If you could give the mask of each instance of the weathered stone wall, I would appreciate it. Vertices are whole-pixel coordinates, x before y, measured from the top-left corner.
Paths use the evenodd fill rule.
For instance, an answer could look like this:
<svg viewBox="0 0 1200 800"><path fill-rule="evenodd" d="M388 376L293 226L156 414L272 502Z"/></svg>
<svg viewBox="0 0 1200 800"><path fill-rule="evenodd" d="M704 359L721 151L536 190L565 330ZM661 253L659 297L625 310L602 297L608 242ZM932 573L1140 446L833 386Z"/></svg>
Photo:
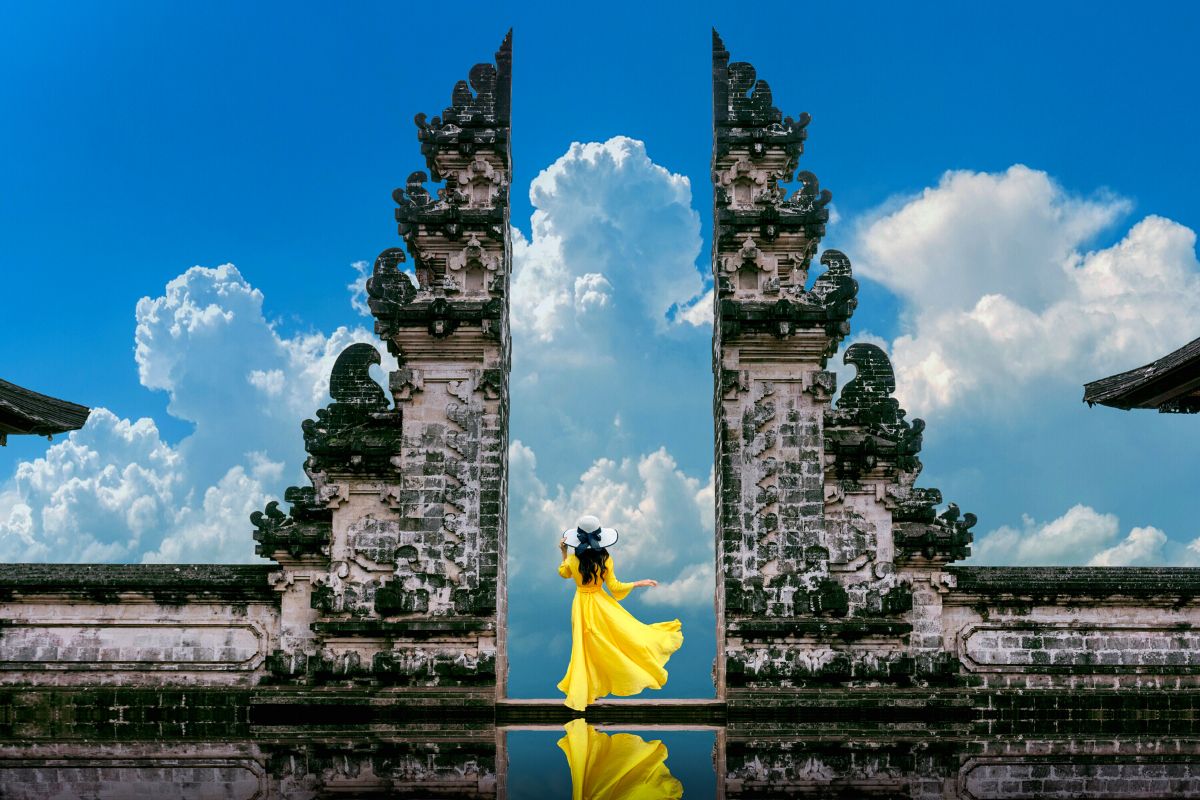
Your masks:
<svg viewBox="0 0 1200 800"><path fill-rule="evenodd" d="M789 196L786 186L793 179L809 117L786 118L772 105L770 90L748 63L733 63L714 32L714 207L713 268L716 293L714 335L714 397L717 512L718 653L714 670L719 692L786 683L797 670L812 667L794 663L788 625L792 619L845 613L848 593L830 574L831 547L823 516L822 433L825 406L833 388L832 375L823 370L826 357L837 347L854 304L855 285L846 258L831 250L821 259L826 271L810 283L809 267L828 216L829 193L820 191L812 173L800 173L801 187Z"/></svg>
<svg viewBox="0 0 1200 800"><path fill-rule="evenodd" d="M377 332L398 363L385 392L370 374L382 361L378 348L360 342L340 353L330 376L331 403L302 424L310 486L287 489L288 514L274 502L252 516L257 553L276 562L277 567L11 565L0 572L0 683L73 685L248 684L404 687L412 691L458 689L460 705L503 693L509 336L508 326L511 43L510 33L491 63L478 64L452 90L450 105L437 117L416 116L416 137L429 172L415 171L395 193L395 217L405 246L381 252L366 289ZM399 266L411 260L417 284Z"/></svg>
<svg viewBox="0 0 1200 800"><path fill-rule="evenodd" d="M378 258L366 289L377 332L398 363L385 393L369 372L382 362L377 348L360 342L340 353L330 376L331 403L302 425L311 485L286 490L287 514L274 502L253 515L258 554L276 561L278 568L11 566L0 581L0 683L65 684L306 684L460 690L461 703L503 694L507 480L509 337L508 323L511 43L510 33L491 63L478 64L453 88L450 105L437 117L416 116L416 134L428 172L413 172L394 194L396 222L405 248L388 248ZM411 261L417 284L399 266Z"/></svg>
<svg viewBox="0 0 1200 800"><path fill-rule="evenodd" d="M0 565L0 684L75 685L156 685L189 684L242 686L256 684L265 676L268 657L278 646L280 618L277 594L270 585L268 567L112 565Z"/></svg>
<svg viewBox="0 0 1200 800"><path fill-rule="evenodd" d="M1141 688L1171 689L1200 686L1200 606L1194 600L1200 590L1200 577L1195 570L1160 568L972 568L948 568L942 601L942 649L957 660L960 675L968 685L990 688Z"/></svg>
<svg viewBox="0 0 1200 800"><path fill-rule="evenodd" d="M402 244L379 254L366 290L380 340L398 361L383 390L370 373L383 362L376 346L359 342L339 355L330 378L331 403L302 424L310 485L286 490L287 514L274 502L252 516L257 552L275 566L0 565L0 684L41 686L272 686L289 692L319 685L353 692L385 689L412 708L448 705L475 714L502 697L506 675L505 636L510 244L509 240L511 35L489 63L476 64L439 117L416 116L417 138L427 171L413 172L393 196ZM917 484L924 422L899 407L892 364L882 349L859 341L846 347L841 360L854 370L839 393L827 363L849 332L858 289L847 256L834 250L818 254L831 196L811 172L797 171L810 119L785 117L750 64L733 61L714 33L713 268L715 295L713 342L716 510L717 691L733 717L777 708L806 709L813 692L921 689L926 708L936 705L933 686L957 690L1176 690L1199 686L1200 570L967 569L947 566L968 555L974 516Z"/></svg>

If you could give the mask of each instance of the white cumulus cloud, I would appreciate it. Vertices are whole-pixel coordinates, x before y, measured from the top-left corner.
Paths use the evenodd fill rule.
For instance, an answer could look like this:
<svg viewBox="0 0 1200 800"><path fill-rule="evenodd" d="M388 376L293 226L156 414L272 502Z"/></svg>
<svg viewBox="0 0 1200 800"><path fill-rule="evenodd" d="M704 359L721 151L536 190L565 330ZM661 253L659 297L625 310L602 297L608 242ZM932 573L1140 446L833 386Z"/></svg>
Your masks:
<svg viewBox="0 0 1200 800"><path fill-rule="evenodd" d="M1089 559L1088 564L1094 566L1150 566L1160 564L1164 559L1164 549L1168 542L1168 538L1164 532L1155 527L1134 527L1124 540L1111 547L1097 553Z"/></svg>
<svg viewBox="0 0 1200 800"><path fill-rule="evenodd" d="M194 424L193 431L177 443L165 442L152 419L128 420L105 408L94 409L86 425L47 449L43 457L21 463L0 490L0 557L7 561L246 561L254 559L248 514L281 494L286 484L304 479L299 467L304 459L300 422L327 400L329 371L338 354L353 341L376 341L367 330L340 328L329 335L313 332L283 337L263 315L263 296L230 264L214 268L194 267L168 282L161 296L141 298L136 307L135 358L143 386L169 393L169 413Z"/></svg>
<svg viewBox="0 0 1200 800"><path fill-rule="evenodd" d="M698 607L713 606L715 591L715 577L714 564L711 560L685 566L674 580L662 582L644 595L644 601L651 605L681 607Z"/></svg>
<svg viewBox="0 0 1200 800"><path fill-rule="evenodd" d="M604 142L575 143L532 181L529 194L534 207L527 236L515 229L511 313L513 337L512 434L537 452L544 473L556 484L578 475L599 458L619 460L663 446L697 470L697 455L708 456L711 446L693 446L701 434L711 436L711 373L708 365L711 301L704 270L697 265L703 242L688 179L651 160L642 142L621 135Z"/></svg>
<svg viewBox="0 0 1200 800"><path fill-rule="evenodd" d="M1200 272L1193 231L1171 220L1151 215L1138 222L1114 246L1088 251L1088 244L1130 210L1129 201L1104 193L1086 199L1069 194L1043 172L1017 165L1002 173L947 172L937 185L868 216L858 227L856 270L883 285L902 299L904 330L888 347L897 372L898 396L910 412L923 415L967 408L1000 411L1025 407L1034 384L1041 390L1079 392L1083 382L1148 362L1189 341L1196 332L1181 329L1177 320L1200 316Z"/></svg>
<svg viewBox="0 0 1200 800"><path fill-rule="evenodd" d="M1055 520L1039 522L1025 514L1021 527L1002 526L978 538L973 546L972 563L983 564L1064 566L1079 565L1102 566L1146 566L1167 563L1182 566L1200 563L1200 538L1187 548L1171 542L1164 532L1152 526L1135 527L1122 539L1118 516L1099 512L1089 506L1076 504Z"/></svg>
<svg viewBox="0 0 1200 800"><path fill-rule="evenodd" d="M531 219L532 239L517 231L514 240L514 274L512 284L513 328L546 343L560 338L579 323L576 313L611 304L627 306L623 318L661 330L673 309L693 302L704 291L704 277L696 265L701 246L699 214L692 208L690 181L649 160L643 142L619 135L604 142L573 143L568 151L532 181L529 197L535 209Z"/></svg>

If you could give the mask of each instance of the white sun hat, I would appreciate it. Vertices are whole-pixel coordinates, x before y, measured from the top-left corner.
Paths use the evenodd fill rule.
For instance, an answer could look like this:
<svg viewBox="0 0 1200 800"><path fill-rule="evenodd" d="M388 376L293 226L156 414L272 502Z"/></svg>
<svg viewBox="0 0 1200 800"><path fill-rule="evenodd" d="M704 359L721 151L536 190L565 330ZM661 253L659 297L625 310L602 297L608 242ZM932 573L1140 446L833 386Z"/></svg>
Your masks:
<svg viewBox="0 0 1200 800"><path fill-rule="evenodd" d="M565 530L563 534L563 541L569 546L575 548L577 556L589 547L606 548L616 543L618 536L617 529L602 527L598 518L592 515L584 515L578 519L575 527Z"/></svg>

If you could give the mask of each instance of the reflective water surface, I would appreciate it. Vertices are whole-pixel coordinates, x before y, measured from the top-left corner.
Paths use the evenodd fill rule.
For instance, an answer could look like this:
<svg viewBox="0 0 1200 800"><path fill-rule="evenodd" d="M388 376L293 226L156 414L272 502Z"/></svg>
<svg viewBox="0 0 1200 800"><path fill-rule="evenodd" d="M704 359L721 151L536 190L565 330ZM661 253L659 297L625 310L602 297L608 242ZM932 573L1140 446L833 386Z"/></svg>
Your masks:
<svg viewBox="0 0 1200 800"><path fill-rule="evenodd" d="M168 741L8 740L0 746L0 796L7 798L322 798L357 796L618 799L745 797L1077 798L1200 797L1200 737L1165 733L1152 735L1010 734L980 737L963 730L922 724L880 727L739 725L706 729L641 726L615 728L576 720L567 724L514 729L466 726L389 727L347 735L335 731L259 730L246 739L182 738Z"/></svg>
<svg viewBox="0 0 1200 800"><path fill-rule="evenodd" d="M655 730L617 731L590 725L585 720L575 720L558 730L510 731L507 735L508 773L506 787L508 797L550 798L570 797L574 800L619 800L625 798L647 800L683 797L696 798L714 798L716 782L713 761L715 732L710 730ZM547 754L555 745L562 753L557 760Z"/></svg>
<svg viewBox="0 0 1200 800"><path fill-rule="evenodd" d="M398 797L657 799L806 797L969 798L1200 798L1200 698L1191 690L967 693L944 690L883 693L814 692L786 703L761 697L728 704L714 701L603 705L588 709L591 719L575 719L559 702L533 701L453 705L454 697L349 692L186 689L22 689L0 688L0 798L289 798Z"/></svg>

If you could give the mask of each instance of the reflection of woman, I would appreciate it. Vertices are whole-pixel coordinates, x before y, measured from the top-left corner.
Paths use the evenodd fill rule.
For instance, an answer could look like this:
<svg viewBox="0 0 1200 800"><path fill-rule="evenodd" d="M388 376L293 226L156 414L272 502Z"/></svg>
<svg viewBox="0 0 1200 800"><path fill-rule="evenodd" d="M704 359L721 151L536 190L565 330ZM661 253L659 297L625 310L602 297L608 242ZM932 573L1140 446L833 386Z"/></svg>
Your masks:
<svg viewBox="0 0 1200 800"><path fill-rule="evenodd" d="M566 735L557 742L567 757L572 779L572 800L663 800L682 797L683 785L672 776L665 762L668 755L666 746L659 740L647 742L638 736L626 733L608 735L597 731L582 719L575 719L565 726Z"/></svg>
<svg viewBox="0 0 1200 800"><path fill-rule="evenodd" d="M578 520L576 528L566 531L560 545L563 560L558 569L563 578L574 578L577 588L572 604L572 648L570 662L565 675L557 687L566 694L565 705L581 711L597 698L609 694L625 696L636 694L646 687L660 689L669 675L663 665L682 644L681 622L677 619L648 625L636 619L618 603L636 586L657 586L656 580L641 580L626 584L617 580L607 548L616 542L617 532L610 528L602 528L596 516L587 515ZM568 544L574 545L574 552L568 553ZM612 596L601 589L606 584Z"/></svg>

